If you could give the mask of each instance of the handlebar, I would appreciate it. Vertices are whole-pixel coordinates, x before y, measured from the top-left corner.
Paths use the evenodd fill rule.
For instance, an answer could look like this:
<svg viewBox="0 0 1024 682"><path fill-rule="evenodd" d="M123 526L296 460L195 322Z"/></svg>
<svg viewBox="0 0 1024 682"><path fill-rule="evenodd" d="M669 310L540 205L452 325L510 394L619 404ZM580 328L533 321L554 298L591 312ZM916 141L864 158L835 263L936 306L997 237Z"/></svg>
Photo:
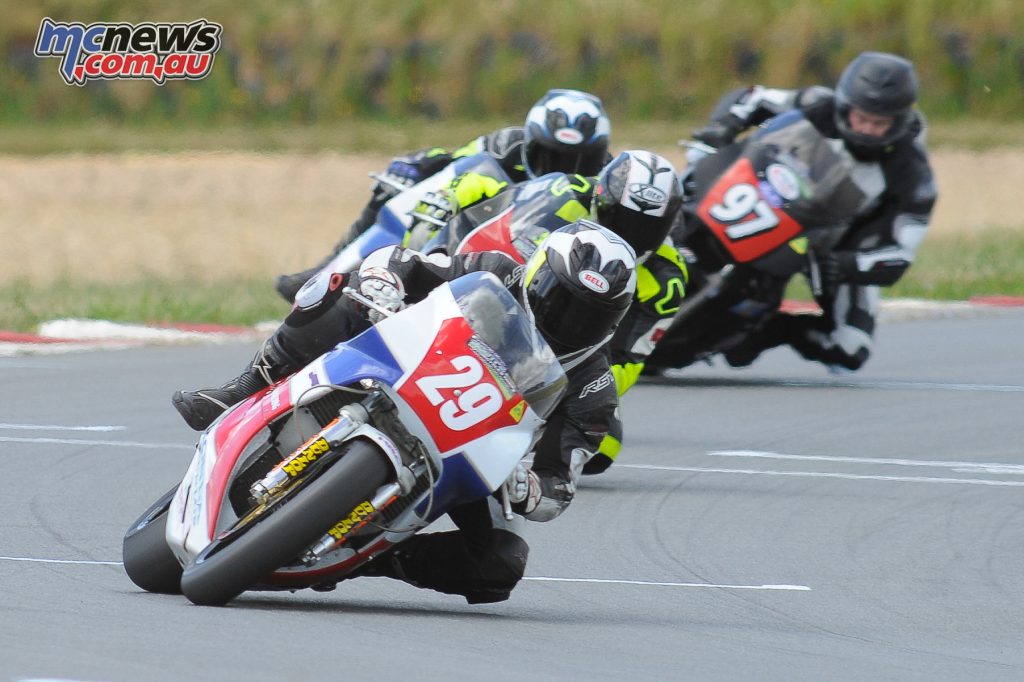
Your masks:
<svg viewBox="0 0 1024 682"><path fill-rule="evenodd" d="M351 299L359 303L380 313L385 317L389 317L395 313L395 311L391 311L377 304L373 301L363 295L352 287L344 287L341 292Z"/></svg>

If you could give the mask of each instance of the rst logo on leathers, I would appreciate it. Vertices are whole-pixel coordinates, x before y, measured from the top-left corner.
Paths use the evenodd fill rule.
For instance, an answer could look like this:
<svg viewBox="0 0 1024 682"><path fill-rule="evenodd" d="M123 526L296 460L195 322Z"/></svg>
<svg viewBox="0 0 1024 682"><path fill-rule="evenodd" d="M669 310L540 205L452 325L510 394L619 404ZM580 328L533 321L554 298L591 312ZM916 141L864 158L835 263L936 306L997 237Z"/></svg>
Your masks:
<svg viewBox="0 0 1024 682"><path fill-rule="evenodd" d="M82 86L95 79L148 79L160 85L170 79L198 80L208 75L221 42L222 25L201 18L190 23L143 23L137 24L100 22L87 25L76 22L57 22L48 17L41 21L34 52L37 57L61 57L59 71L66 84Z"/></svg>

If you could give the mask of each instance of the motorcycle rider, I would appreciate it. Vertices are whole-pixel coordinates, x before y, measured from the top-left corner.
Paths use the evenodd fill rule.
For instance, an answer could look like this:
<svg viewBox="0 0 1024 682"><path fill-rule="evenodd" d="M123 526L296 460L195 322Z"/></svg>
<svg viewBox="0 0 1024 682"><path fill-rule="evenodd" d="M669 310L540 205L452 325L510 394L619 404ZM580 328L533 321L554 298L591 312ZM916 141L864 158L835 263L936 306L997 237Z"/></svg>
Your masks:
<svg viewBox="0 0 1024 682"><path fill-rule="evenodd" d="M632 305L606 349L618 395L622 396L635 384L657 340L671 324L683 297L688 276L686 267L669 237L669 232L682 203L677 174L672 163L662 156L644 150L630 150L619 153L594 179L577 174L568 176L568 184L558 184L556 189L565 200L555 214L569 221L588 212L590 219L618 234L632 247L637 256L637 289ZM610 431L601 444L598 453L586 463L582 473L589 475L602 473L614 462L622 448L623 436L622 422L616 414ZM475 195L450 202L465 206L480 199Z"/></svg>
<svg viewBox="0 0 1024 682"><path fill-rule="evenodd" d="M603 169L594 183L590 207L592 219L618 233L637 253L637 287L633 302L606 349L618 395L622 396L634 385L657 341L671 324L683 298L688 276L686 267L669 237L669 232L683 202L674 165L663 157L649 152L631 150L621 153ZM622 447L624 429L617 411L609 433L603 439L598 451L584 466L583 473L590 475L602 473L615 461Z"/></svg>
<svg viewBox="0 0 1024 682"><path fill-rule="evenodd" d="M290 303L302 285L322 268L350 242L373 225L382 206L400 191L433 175L457 159L485 152L491 155L514 183L556 171L587 176L596 175L609 159L608 150L610 122L600 98L589 93L570 89L551 89L531 107L523 126L506 127L479 137L453 152L437 146L393 159L384 175L391 182L376 182L370 200L348 232L325 259L310 269L293 274L278 276L275 288ZM492 196L505 187L505 183L471 172L453 181L452 192L428 196L416 209L417 213L430 215L437 221L444 221L456 210L482 198Z"/></svg>
<svg viewBox="0 0 1024 682"><path fill-rule="evenodd" d="M583 218L549 234L523 266L500 252L478 252L454 256L422 254L396 245L370 253L356 273L318 273L298 292L292 312L264 344L240 376L219 388L174 393L173 404L193 429L206 429L226 408L292 373L326 351L368 327L382 313L361 306L342 294L350 286L384 310L395 311L422 299L438 285L470 272L489 271L498 276L518 298L562 363L569 382L561 401L548 418L535 448L532 468L519 467L507 483L513 510L528 520L547 521L557 517L572 501L580 471L609 430L618 402L606 354L600 352L628 309L636 288L635 256L631 248L614 233ZM454 509L450 515L459 530L415 536L369 563L358 575L391 577L445 593L462 595L471 603L503 601L523 575L529 548L521 536L522 518L508 523L494 497Z"/></svg>
<svg viewBox="0 0 1024 682"><path fill-rule="evenodd" d="M880 300L880 287L891 286L908 270L926 233L937 192L924 143L925 118L914 108L918 93L918 81L912 63L898 55L864 51L843 70L834 90L819 86L794 90L772 89L758 85L726 94L717 106L710 123L692 134L694 138L716 148L730 144L739 133L787 110L798 108L825 137L841 141L854 169L852 174L868 198L835 248L820 260L822 292L817 298L824 315L777 313L757 332L724 356L735 367L748 366L766 349L787 343L808 360L819 361L837 371L859 369L869 357Z"/></svg>

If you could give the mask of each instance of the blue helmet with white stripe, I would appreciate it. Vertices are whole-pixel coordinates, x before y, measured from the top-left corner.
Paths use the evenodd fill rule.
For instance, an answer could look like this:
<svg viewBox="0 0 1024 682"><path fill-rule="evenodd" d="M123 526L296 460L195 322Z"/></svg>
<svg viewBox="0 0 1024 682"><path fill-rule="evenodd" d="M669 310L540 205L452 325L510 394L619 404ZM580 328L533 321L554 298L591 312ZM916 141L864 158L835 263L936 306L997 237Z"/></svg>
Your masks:
<svg viewBox="0 0 1024 682"><path fill-rule="evenodd" d="M589 176L596 175L606 162L610 132L610 121L600 100L597 96L577 90L565 89L551 89L530 109L525 124L525 136L522 150L524 170L530 178L553 172L576 173Z"/></svg>

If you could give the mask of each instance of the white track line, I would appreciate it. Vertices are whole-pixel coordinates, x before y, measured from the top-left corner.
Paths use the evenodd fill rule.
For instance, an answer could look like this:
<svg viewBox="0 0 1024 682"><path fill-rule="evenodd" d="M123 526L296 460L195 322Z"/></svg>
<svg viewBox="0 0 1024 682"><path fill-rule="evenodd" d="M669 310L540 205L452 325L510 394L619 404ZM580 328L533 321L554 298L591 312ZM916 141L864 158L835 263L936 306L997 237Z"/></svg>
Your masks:
<svg viewBox="0 0 1024 682"><path fill-rule="evenodd" d="M80 560L69 560L47 559L23 557L12 557L0 556L0 561L26 562L33 563L60 564L89 565L118 566L122 566L123 562L100 561Z"/></svg>
<svg viewBox="0 0 1024 682"><path fill-rule="evenodd" d="M159 449L183 449L194 450L194 446L177 443L152 443L124 441L46 438L25 438L0 436L0 442L23 443L54 444L81 445L122 447Z"/></svg>
<svg viewBox="0 0 1024 682"><path fill-rule="evenodd" d="M644 586L656 586L679 587L736 589L788 591L811 591L810 587L799 585L746 585L646 581L615 579L568 578L560 577L524 577L523 580L542 582L560 582L602 584L614 584ZM20 557L8 557L0 556L0 561L28 562L33 563L86 565L122 566L123 562L75 560L63 560Z"/></svg>
<svg viewBox="0 0 1024 682"><path fill-rule="evenodd" d="M608 579L569 578L557 577L523 577L523 581L585 583L596 584L620 584L624 585L708 588L764 590L811 591L811 587L800 585L787 585L783 584L775 585L746 585L701 583L667 582Z"/></svg>
<svg viewBox="0 0 1024 682"><path fill-rule="evenodd" d="M870 380L858 381L812 381L784 380L777 383L782 386L811 387L871 388L909 390L937 390L987 392L1024 392L1024 385L1005 385L962 383L899 381L874 381Z"/></svg>
<svg viewBox="0 0 1024 682"><path fill-rule="evenodd" d="M124 426L74 426L31 424L22 424L0 423L0 429L13 430L34 430L57 431L90 431L101 432L124 431L128 428Z"/></svg>
<svg viewBox="0 0 1024 682"><path fill-rule="evenodd" d="M808 461L819 461L909 466L942 467L962 471L978 470L987 472L1024 475L1024 465L999 463L988 463L952 461L914 460L908 459L813 455L801 455L777 453L768 451L742 450L709 451L708 456L760 458Z"/></svg>
<svg viewBox="0 0 1024 682"><path fill-rule="evenodd" d="M1024 481L1006 481L982 479L971 479L932 477L911 477L849 474L821 472L785 471L730 469L624 464L616 464L616 468L625 468L641 470L728 474L780 476L823 478L831 478L851 480L868 480L931 483L963 484L997 486L1024 487Z"/></svg>

